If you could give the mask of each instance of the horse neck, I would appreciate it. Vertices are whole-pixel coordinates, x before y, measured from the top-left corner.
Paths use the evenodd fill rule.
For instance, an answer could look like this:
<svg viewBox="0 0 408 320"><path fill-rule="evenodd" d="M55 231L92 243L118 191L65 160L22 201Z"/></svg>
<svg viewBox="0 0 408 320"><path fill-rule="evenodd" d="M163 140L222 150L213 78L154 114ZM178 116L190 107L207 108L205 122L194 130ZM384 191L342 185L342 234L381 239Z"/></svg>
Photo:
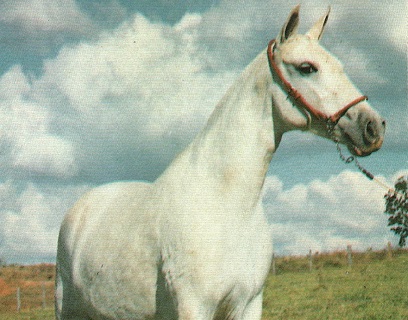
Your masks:
<svg viewBox="0 0 408 320"><path fill-rule="evenodd" d="M247 67L240 77L229 90L217 106L205 127L182 154L178 156L168 169L163 176L173 176L173 180L184 181L195 185L202 195L204 189L211 189L226 201L230 198L237 204L239 203L243 206L256 206L259 201L261 191L270 161L282 134L274 132L275 126L272 116L272 100L269 88L270 88L272 79L269 69L266 53L263 52Z"/></svg>

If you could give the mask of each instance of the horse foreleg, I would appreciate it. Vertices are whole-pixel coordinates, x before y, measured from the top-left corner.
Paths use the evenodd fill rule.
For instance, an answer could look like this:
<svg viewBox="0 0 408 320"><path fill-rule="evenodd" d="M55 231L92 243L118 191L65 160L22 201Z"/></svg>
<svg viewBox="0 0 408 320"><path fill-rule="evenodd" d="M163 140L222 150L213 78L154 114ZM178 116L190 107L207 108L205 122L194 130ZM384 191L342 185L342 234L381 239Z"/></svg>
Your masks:
<svg viewBox="0 0 408 320"><path fill-rule="evenodd" d="M191 304L188 306L179 306L178 309L178 319L181 320L211 320L212 318L209 313L208 311L207 311L203 308L199 306L191 305Z"/></svg>
<svg viewBox="0 0 408 320"><path fill-rule="evenodd" d="M243 314L242 320L260 320L262 315L262 310L263 292L261 291L246 307Z"/></svg>
<svg viewBox="0 0 408 320"><path fill-rule="evenodd" d="M214 310L210 310L204 306L206 305L201 299L197 298L195 294L190 292L186 292L182 296L179 291L177 298L177 320L212 320L213 318Z"/></svg>

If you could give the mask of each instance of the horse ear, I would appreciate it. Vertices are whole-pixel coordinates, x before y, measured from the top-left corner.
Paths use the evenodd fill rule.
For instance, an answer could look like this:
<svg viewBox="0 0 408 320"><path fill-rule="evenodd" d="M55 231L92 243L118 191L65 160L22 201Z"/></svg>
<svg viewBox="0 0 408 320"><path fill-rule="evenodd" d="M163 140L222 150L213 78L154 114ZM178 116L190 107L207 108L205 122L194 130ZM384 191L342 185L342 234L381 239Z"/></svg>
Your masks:
<svg viewBox="0 0 408 320"><path fill-rule="evenodd" d="M306 34L310 39L319 40L321 40L320 39L322 35L330 13L331 7L329 6L327 11L326 14L321 17Z"/></svg>
<svg viewBox="0 0 408 320"><path fill-rule="evenodd" d="M293 8L288 17L276 41L277 45L284 42L291 36L297 33L297 31L299 23L299 13L300 5L297 5L297 6Z"/></svg>

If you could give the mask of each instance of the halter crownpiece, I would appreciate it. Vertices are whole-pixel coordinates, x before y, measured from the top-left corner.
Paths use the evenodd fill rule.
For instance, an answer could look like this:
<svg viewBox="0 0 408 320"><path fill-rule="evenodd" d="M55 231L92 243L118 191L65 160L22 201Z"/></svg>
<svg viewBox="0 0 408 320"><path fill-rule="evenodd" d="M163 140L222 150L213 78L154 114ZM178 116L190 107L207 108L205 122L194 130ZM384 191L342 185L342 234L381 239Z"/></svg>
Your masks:
<svg viewBox="0 0 408 320"><path fill-rule="evenodd" d="M355 99L346 105L334 114L330 116L318 110L306 101L304 97L285 79L282 73L275 62L274 57L273 48L276 40L271 40L268 45L268 49L267 51L270 68L272 73L276 74L279 81L279 85L284 89L298 107L301 107L307 111L312 116L319 121L324 122L328 130L331 131L338 122L342 116L344 116L348 110L359 103L363 101L368 100L368 97L364 95Z"/></svg>

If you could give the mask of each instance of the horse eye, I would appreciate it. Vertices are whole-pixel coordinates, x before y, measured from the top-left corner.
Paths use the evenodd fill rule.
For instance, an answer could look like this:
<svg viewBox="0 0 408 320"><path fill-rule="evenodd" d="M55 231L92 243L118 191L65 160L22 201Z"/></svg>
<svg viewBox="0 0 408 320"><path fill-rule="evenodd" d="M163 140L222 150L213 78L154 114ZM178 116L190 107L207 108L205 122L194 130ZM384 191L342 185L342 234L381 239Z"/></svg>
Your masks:
<svg viewBox="0 0 408 320"><path fill-rule="evenodd" d="M312 64L307 62L305 62L301 64L297 67L297 69L301 74L305 74L305 75L313 73L315 73L319 70Z"/></svg>

